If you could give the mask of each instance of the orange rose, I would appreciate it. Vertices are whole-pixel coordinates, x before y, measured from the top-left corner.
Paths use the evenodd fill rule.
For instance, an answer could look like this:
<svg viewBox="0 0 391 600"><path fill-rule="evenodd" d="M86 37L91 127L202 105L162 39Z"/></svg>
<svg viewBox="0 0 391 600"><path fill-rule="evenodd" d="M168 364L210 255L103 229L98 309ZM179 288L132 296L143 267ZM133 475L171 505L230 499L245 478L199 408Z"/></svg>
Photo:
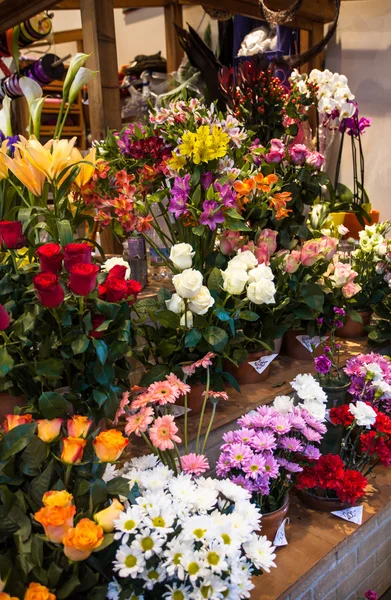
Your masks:
<svg viewBox="0 0 391 600"><path fill-rule="evenodd" d="M56 596L50 592L48 588L38 583L32 582L29 586L24 596L24 600L56 600Z"/></svg>
<svg viewBox="0 0 391 600"><path fill-rule="evenodd" d="M47 419L42 419L37 421L38 425L37 434L40 439L46 443L50 443L58 437L60 433L62 422L62 418L56 418L51 420Z"/></svg>
<svg viewBox="0 0 391 600"><path fill-rule="evenodd" d="M125 438L121 432L117 430L106 430L108 431L101 432L95 439L93 443L96 455L101 462L114 462L118 460L127 444L129 443L129 440Z"/></svg>
<svg viewBox="0 0 391 600"><path fill-rule="evenodd" d="M102 527L105 533L111 533L114 529L114 521L118 519L121 513L124 509L124 507L117 499L113 499L112 504L107 508L100 511L94 515L94 519L96 523Z"/></svg>
<svg viewBox="0 0 391 600"><path fill-rule="evenodd" d="M61 455L61 459L64 463L69 464L80 464L82 460L84 448L88 442L82 438L74 437L69 437L62 440L63 446Z"/></svg>
<svg viewBox="0 0 391 600"><path fill-rule="evenodd" d="M45 507L66 507L71 505L73 500L73 496L65 490L57 491L58 490L53 490L45 493L42 499L42 501Z"/></svg>
<svg viewBox="0 0 391 600"><path fill-rule="evenodd" d="M7 593L4 592L0 592L0 600L18 600L18 598L16 597L12 597Z"/></svg>
<svg viewBox="0 0 391 600"><path fill-rule="evenodd" d="M32 420L32 414L16 415L12 414L8 414L4 416L6 416L6 420L4 422L4 426L7 432L20 425L30 423Z"/></svg>
<svg viewBox="0 0 391 600"><path fill-rule="evenodd" d="M38 522L44 527L46 537L51 541L55 543L61 543L65 535L73 525L73 519L76 512L76 508L73 504L66 506L45 506L35 513L34 518Z"/></svg>
<svg viewBox="0 0 391 600"><path fill-rule="evenodd" d="M88 416L76 415L67 421L68 436L73 437L80 437L84 438L87 437L90 428L93 422L92 419L89 419Z"/></svg>
<svg viewBox="0 0 391 600"><path fill-rule="evenodd" d="M76 562L85 560L89 557L93 550L99 547L104 539L104 535L102 527L96 524L89 519L85 518L80 520L74 528L70 529L63 539L64 549L65 555L72 561Z"/></svg>

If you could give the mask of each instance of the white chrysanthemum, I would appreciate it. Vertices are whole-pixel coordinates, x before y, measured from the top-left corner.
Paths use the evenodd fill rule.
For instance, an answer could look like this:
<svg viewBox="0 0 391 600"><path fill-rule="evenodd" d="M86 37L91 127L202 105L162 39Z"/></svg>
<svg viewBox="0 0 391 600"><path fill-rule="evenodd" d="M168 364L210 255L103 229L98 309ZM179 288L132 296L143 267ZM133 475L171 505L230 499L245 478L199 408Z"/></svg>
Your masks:
<svg viewBox="0 0 391 600"><path fill-rule="evenodd" d="M274 399L273 406L276 410L282 414L286 414L292 412L294 403L292 398L286 395L281 395L283 396L278 396Z"/></svg>
<svg viewBox="0 0 391 600"><path fill-rule="evenodd" d="M118 571L119 577L127 577L136 578L138 574L143 572L145 565L145 558L140 550L125 545L121 545L117 552L113 563L114 571Z"/></svg>
<svg viewBox="0 0 391 600"><path fill-rule="evenodd" d="M250 563L244 558L242 558L238 561L232 563L231 574L231 583L229 587L229 592L225 599L230 600L237 600L237 598L250 598L250 593L254 586L252 582L252 577L250 567Z"/></svg>
<svg viewBox="0 0 391 600"><path fill-rule="evenodd" d="M104 473L102 477L102 480L107 483L113 479L119 476L120 476L120 472L118 470L116 465L114 464L106 463L106 467Z"/></svg>
<svg viewBox="0 0 391 600"><path fill-rule="evenodd" d="M181 563L187 576L193 584L198 578L203 578L207 575L208 571L202 558L199 551L192 551L190 550L183 554L180 560Z"/></svg>
<svg viewBox="0 0 391 600"><path fill-rule="evenodd" d="M176 515L172 508L162 505L164 506L156 506L147 508L147 514L144 518L144 522L147 526L152 528L159 532L163 535L167 534L173 531L173 526L176 519Z"/></svg>
<svg viewBox="0 0 391 600"><path fill-rule="evenodd" d="M187 521L183 523L183 536L185 540L189 540L193 542L200 542L204 540L208 535L211 531L211 518L207 515L192 515Z"/></svg>
<svg viewBox="0 0 391 600"><path fill-rule="evenodd" d="M136 535L132 545L137 548L140 548L143 553L146 560L152 557L154 554L157 555L161 552L163 546L167 538L161 536L161 534L156 531L153 531L148 528L146 528Z"/></svg>
<svg viewBox="0 0 391 600"><path fill-rule="evenodd" d="M208 511L212 509L216 504L218 497L218 491L208 488L197 488L192 497L191 502L192 506L197 510L202 511Z"/></svg>
<svg viewBox="0 0 391 600"><path fill-rule="evenodd" d="M181 563L181 558L183 555L189 548L189 543L183 539L182 534L181 536L172 540L172 541L168 543L163 555L165 561L163 565L166 569L168 574L171 576L178 574L179 579L183 580L185 576L183 567Z"/></svg>
<svg viewBox="0 0 391 600"><path fill-rule="evenodd" d="M150 568L142 573L141 577L145 582L144 587L149 590L152 590L155 586L158 583L165 580L167 577L167 573L162 565L158 565L157 567Z"/></svg>
<svg viewBox="0 0 391 600"><path fill-rule="evenodd" d="M124 511L120 513L119 518L114 521L116 532L114 538L117 540L122 538L122 543L127 543L130 535L134 535L143 525L143 516L144 514L141 508L135 505L132 505Z"/></svg>
<svg viewBox="0 0 391 600"><path fill-rule="evenodd" d="M248 501L240 501L235 504L234 513L237 513L244 517L250 526L255 530L259 529L259 526L261 517L261 513L257 506Z"/></svg>
<svg viewBox="0 0 391 600"><path fill-rule="evenodd" d="M266 536L258 536L253 534L250 541L243 546L244 551L249 559L257 568L270 573L270 567L276 567L274 560L276 556L274 552L275 548Z"/></svg>
<svg viewBox="0 0 391 600"><path fill-rule="evenodd" d="M108 259L103 263L102 268L103 271L108 272L115 266L119 265L120 266L125 266L126 270L125 279L129 279L131 275L131 269L129 263L126 261L121 257L113 257Z"/></svg>
<svg viewBox="0 0 391 600"><path fill-rule="evenodd" d="M240 537L241 541L247 541L251 535L253 531L253 527L249 524L245 517L234 511L234 512L228 515L232 523L233 530L237 531Z"/></svg>
<svg viewBox="0 0 391 600"><path fill-rule="evenodd" d="M132 467L141 470L151 469L155 468L159 460L157 456L153 454L148 455L139 457L135 457L131 459L130 464Z"/></svg>
<svg viewBox="0 0 391 600"><path fill-rule="evenodd" d="M144 490L142 495L136 499L136 503L146 512L148 512L154 509L161 510L165 508L170 509L172 504L172 498L167 494L162 492L158 494L154 492Z"/></svg>
<svg viewBox="0 0 391 600"><path fill-rule="evenodd" d="M182 474L172 479L169 484L168 488L173 497L187 504L191 503L194 494L196 490L196 486L192 479L190 475Z"/></svg>
<svg viewBox="0 0 391 600"><path fill-rule="evenodd" d="M191 595L192 588L183 584L177 584L175 583L171 586L166 584L166 589L169 590L162 595L165 600L191 600Z"/></svg>
<svg viewBox="0 0 391 600"><path fill-rule="evenodd" d="M227 581L216 575L208 575L201 583L200 588L196 588L193 592L191 598L195 600L220 600L226 597L226 593L228 588Z"/></svg>
<svg viewBox="0 0 391 600"><path fill-rule="evenodd" d="M226 549L224 544L215 541L211 543L208 547L205 547L200 550L200 555L203 560L205 564L213 573L220 574L228 569L228 564L226 558Z"/></svg>
<svg viewBox="0 0 391 600"><path fill-rule="evenodd" d="M172 472L166 465L160 465L152 470L143 471L140 476L140 487L141 487L149 491L163 490L167 486L169 482L172 477Z"/></svg>
<svg viewBox="0 0 391 600"><path fill-rule="evenodd" d="M228 480L222 480L218 482L218 488L221 493L228 499L234 502L237 502L250 499L251 495L248 491L241 487Z"/></svg>

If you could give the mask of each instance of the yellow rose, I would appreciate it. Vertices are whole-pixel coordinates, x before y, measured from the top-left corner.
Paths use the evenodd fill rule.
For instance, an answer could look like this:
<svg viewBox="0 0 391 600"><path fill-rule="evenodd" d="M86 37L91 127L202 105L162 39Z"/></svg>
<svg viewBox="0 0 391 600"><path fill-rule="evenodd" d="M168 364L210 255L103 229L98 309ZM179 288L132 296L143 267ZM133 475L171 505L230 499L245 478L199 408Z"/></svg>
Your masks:
<svg viewBox="0 0 391 600"><path fill-rule="evenodd" d="M63 446L61 455L61 459L64 463L69 464L80 464L82 460L84 448L87 442L87 441L82 438L76 437L69 437L62 440Z"/></svg>
<svg viewBox="0 0 391 600"><path fill-rule="evenodd" d="M56 600L56 596L50 592L48 588L38 583L32 582L29 586L24 596L24 600Z"/></svg>
<svg viewBox="0 0 391 600"><path fill-rule="evenodd" d="M5 414L6 419L4 423L4 426L7 432L20 425L30 423L32 420L32 415L30 414L18 415L11 414L7 414L6 416Z"/></svg>
<svg viewBox="0 0 391 600"><path fill-rule="evenodd" d="M50 443L58 437L60 433L62 422L62 418L56 418L51 420L45 419L38 420L37 423L38 423L37 434L40 439L46 443Z"/></svg>
<svg viewBox="0 0 391 600"><path fill-rule="evenodd" d="M0 592L0 600L20 600L16 597L11 597L8 593L4 592Z"/></svg>
<svg viewBox="0 0 391 600"><path fill-rule="evenodd" d="M92 419L87 418L89 416L75 415L70 419L69 418L67 422L68 436L78 438L82 437L83 438L87 437L90 428L93 422Z"/></svg>
<svg viewBox="0 0 391 600"><path fill-rule="evenodd" d="M42 499L44 506L49 507L66 507L71 505L73 500L73 496L65 490L57 491L58 490L53 490L45 493Z"/></svg>
<svg viewBox="0 0 391 600"><path fill-rule="evenodd" d="M118 519L121 513L124 509L124 506L116 499L114 499L111 505L105 509L100 511L94 515L94 519L97 524L100 525L105 533L111 533L114 529L114 521Z"/></svg>
<svg viewBox="0 0 391 600"><path fill-rule="evenodd" d="M73 519L76 512L76 508L73 504L66 506L45 506L35 513L34 518L38 522L44 527L46 537L54 543L62 543L64 536L73 525Z"/></svg>
<svg viewBox="0 0 391 600"><path fill-rule="evenodd" d="M100 546L104 538L103 530L101 526L97 525L89 519L85 518L80 520L74 528L70 529L63 539L64 549L64 554L72 561L76 562L86 560L94 550Z"/></svg>
<svg viewBox="0 0 391 600"><path fill-rule="evenodd" d="M116 462L129 442L129 440L124 437L120 430L108 430L107 431L101 432L95 439L93 443L96 455L101 462Z"/></svg>

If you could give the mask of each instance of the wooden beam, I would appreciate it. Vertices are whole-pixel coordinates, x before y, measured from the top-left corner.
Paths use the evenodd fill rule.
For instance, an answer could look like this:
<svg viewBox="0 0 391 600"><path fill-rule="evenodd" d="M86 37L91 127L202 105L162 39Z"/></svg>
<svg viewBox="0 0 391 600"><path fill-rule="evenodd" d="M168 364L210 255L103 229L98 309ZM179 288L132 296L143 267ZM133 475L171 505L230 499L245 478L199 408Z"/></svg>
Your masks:
<svg viewBox="0 0 391 600"><path fill-rule="evenodd" d="M13 27L43 11L52 8L57 4L56 0L3 0L0 3L0 30L1 32Z"/></svg>
<svg viewBox="0 0 391 600"><path fill-rule="evenodd" d="M165 29L166 48L167 72L170 73L177 70L181 63L184 53L182 48L179 43L174 24L183 27L183 15L182 6L180 5L174 0L164 7Z"/></svg>
<svg viewBox="0 0 391 600"><path fill-rule="evenodd" d="M133 8L162 7L170 0L113 0L113 7L121 9L124 8ZM80 9L80 4L81 0L63 0L61 1L57 0L56 7L57 10L67 10Z"/></svg>
<svg viewBox="0 0 391 600"><path fill-rule="evenodd" d="M323 39L324 35L324 24L317 22L313 22L313 28L312 32L311 41L312 46L316 45ZM310 70L315 69L321 70L324 69L325 56L325 52L323 51L313 58L310 65Z"/></svg>

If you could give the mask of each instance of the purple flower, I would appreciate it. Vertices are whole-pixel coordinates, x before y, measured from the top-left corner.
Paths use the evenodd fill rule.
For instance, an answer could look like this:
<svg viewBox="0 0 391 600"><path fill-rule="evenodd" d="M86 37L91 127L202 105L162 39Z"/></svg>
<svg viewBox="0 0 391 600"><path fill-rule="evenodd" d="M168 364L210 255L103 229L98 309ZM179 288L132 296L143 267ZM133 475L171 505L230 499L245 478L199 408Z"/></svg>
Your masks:
<svg viewBox="0 0 391 600"><path fill-rule="evenodd" d="M270 479L269 477L261 476L256 481L253 485L254 485L254 491L258 493L266 496L270 494Z"/></svg>
<svg viewBox="0 0 391 600"><path fill-rule="evenodd" d="M254 483L247 479L242 475L239 475L232 477L232 482L246 490L251 493L257 491L255 486Z"/></svg>
<svg viewBox="0 0 391 600"><path fill-rule="evenodd" d="M305 427L302 431L303 434L305 438L309 441L314 442L318 442L322 439L322 435L317 431L309 427Z"/></svg>
<svg viewBox="0 0 391 600"><path fill-rule="evenodd" d="M309 153L306 159L306 164L315 168L316 169L320 169L323 165L325 161L325 159L323 155L319 152L318 151L314 151Z"/></svg>
<svg viewBox="0 0 391 600"><path fill-rule="evenodd" d="M289 154L292 161L295 165L299 165L299 166L303 165L307 158L309 154L308 148L303 144L295 144L289 148Z"/></svg>
<svg viewBox="0 0 391 600"><path fill-rule="evenodd" d="M253 429L255 425L254 424L253 419L253 415L249 414L246 414L239 418L237 422L240 426Z"/></svg>
<svg viewBox="0 0 391 600"><path fill-rule="evenodd" d="M254 430L246 428L243 428L239 430L232 433L234 433L235 441L245 443L249 442L256 434Z"/></svg>
<svg viewBox="0 0 391 600"><path fill-rule="evenodd" d="M279 473L279 467L278 463L275 458L271 455L267 455L265 458L265 465L264 467L265 475L272 479L277 478Z"/></svg>
<svg viewBox="0 0 391 600"><path fill-rule="evenodd" d="M231 461L227 453L222 453L219 458L217 463L216 464L216 472L219 477L226 477L229 473L231 469Z"/></svg>
<svg viewBox="0 0 391 600"><path fill-rule="evenodd" d="M333 309L335 314L342 316L346 316L344 315L346 314L344 309L343 308L335 307Z"/></svg>
<svg viewBox="0 0 391 600"><path fill-rule="evenodd" d="M318 326L322 326L324 321L324 318L322 317L318 317L317 319L316 317L316 321L318 325Z"/></svg>
<svg viewBox="0 0 391 600"><path fill-rule="evenodd" d="M306 423L303 418L303 417L298 414L296 414L293 412L288 415L292 429L302 430L306 425ZM294 409L296 408L298 407L294 407Z"/></svg>
<svg viewBox="0 0 391 600"><path fill-rule="evenodd" d="M365 594L365 598L368 600L378 600L378 596L376 592L372 590L368 590Z"/></svg>
<svg viewBox="0 0 391 600"><path fill-rule="evenodd" d="M321 374L326 374L330 372L332 364L331 360L325 355L321 355L321 356L315 358L315 367L317 372Z"/></svg>
<svg viewBox="0 0 391 600"><path fill-rule="evenodd" d="M310 444L308 444L305 449L303 455L310 460L317 460L320 458L321 454L318 448Z"/></svg>
<svg viewBox="0 0 391 600"><path fill-rule="evenodd" d="M281 438L279 442L279 445L283 448L291 451L292 452L300 452L303 450L303 446L301 442L297 438L288 436L284 436L286 437Z"/></svg>
<svg viewBox="0 0 391 600"><path fill-rule="evenodd" d="M291 429L291 425L288 417L281 415L274 418L273 417L273 422L272 426L274 431L278 434L280 435L288 433Z"/></svg>
<svg viewBox="0 0 391 600"><path fill-rule="evenodd" d="M331 352L331 348L329 346L325 346L324 349L324 353L326 354Z"/></svg>
<svg viewBox="0 0 391 600"><path fill-rule="evenodd" d="M208 171L200 176L200 180L202 187L207 191L214 181L215 177L213 173Z"/></svg>
<svg viewBox="0 0 391 600"><path fill-rule="evenodd" d="M303 471L303 468L299 465L286 459L282 458L278 458L277 460L280 466L281 466L291 473L298 473Z"/></svg>
<svg viewBox="0 0 391 600"><path fill-rule="evenodd" d="M200 223L209 227L212 231L216 229L216 224L225 222L225 217L220 209L220 205L216 201L212 200L205 200L203 203L203 211L200 217Z"/></svg>
<svg viewBox="0 0 391 600"><path fill-rule="evenodd" d="M265 459L263 456L254 454L250 460L244 465L243 469L246 474L246 479L256 479L259 475L259 474L264 472L265 463Z"/></svg>
<svg viewBox="0 0 391 600"><path fill-rule="evenodd" d="M174 181L174 185L171 191L172 196L171 196L169 205L168 210L173 213L176 218L188 212L187 201L190 189L189 181L190 179L190 174L188 174L183 177L176 176Z"/></svg>
<svg viewBox="0 0 391 600"><path fill-rule="evenodd" d="M308 411L303 410L302 414L308 426L310 427L319 433L323 435L325 434L327 430L327 426L314 418Z"/></svg>
<svg viewBox="0 0 391 600"><path fill-rule="evenodd" d="M229 455L231 462L232 467L240 467L246 464L250 460L252 459L253 453L248 447L241 443L232 444L232 445L229 449Z"/></svg>
<svg viewBox="0 0 391 600"><path fill-rule="evenodd" d="M341 347L341 344L340 343L336 343L335 346L335 347L338 351Z"/></svg>
<svg viewBox="0 0 391 600"><path fill-rule="evenodd" d="M215 190L219 193L220 199L225 207L233 207L233 208L237 207L236 196L236 192L226 183L222 186L218 181L214 185Z"/></svg>
<svg viewBox="0 0 391 600"><path fill-rule="evenodd" d="M269 451L273 450L277 447L276 442L275 436L271 433L266 431L261 431L249 441L249 445L256 451Z"/></svg>
<svg viewBox="0 0 391 600"><path fill-rule="evenodd" d="M344 325L344 323L340 320L336 320L335 323L335 327L338 329L342 328Z"/></svg>
<svg viewBox="0 0 391 600"><path fill-rule="evenodd" d="M268 153L265 158L266 162L270 164L271 163L280 163L284 158L285 151L285 147L283 143L280 139L272 139L270 148Z"/></svg>

